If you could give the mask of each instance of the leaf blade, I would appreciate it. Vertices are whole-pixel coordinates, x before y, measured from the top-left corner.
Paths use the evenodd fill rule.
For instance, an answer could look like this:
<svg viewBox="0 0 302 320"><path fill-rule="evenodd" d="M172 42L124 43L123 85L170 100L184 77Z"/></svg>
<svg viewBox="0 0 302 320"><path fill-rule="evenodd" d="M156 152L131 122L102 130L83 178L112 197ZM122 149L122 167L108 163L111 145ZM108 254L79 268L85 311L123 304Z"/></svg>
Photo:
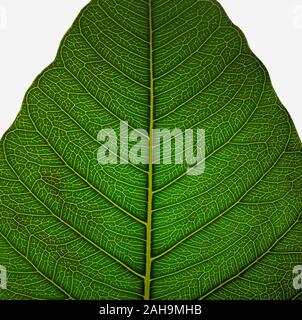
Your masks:
<svg viewBox="0 0 302 320"><path fill-rule="evenodd" d="M56 60L35 81L28 92L17 120L1 141L0 174L1 237L0 249L5 257L4 261L12 270L12 291L0 291L0 299L38 298L63 299L286 299L299 297L292 287L292 267L300 260L302 194L301 143L289 116L274 92L266 69L252 53L241 31L232 24L217 1L129 1L126 8L121 1L103 1L93 0L81 13L62 41ZM131 129L144 128L150 133L157 128L202 128L206 130L206 172L200 176L187 176L185 166L166 165L150 166L123 165L100 166L95 155L100 143L96 139L99 129L111 127L119 132L119 120L128 121ZM17 270L6 257L15 257L16 249L19 253L19 265L30 274L28 283L19 289ZM33 288L36 280L40 285Z"/></svg>

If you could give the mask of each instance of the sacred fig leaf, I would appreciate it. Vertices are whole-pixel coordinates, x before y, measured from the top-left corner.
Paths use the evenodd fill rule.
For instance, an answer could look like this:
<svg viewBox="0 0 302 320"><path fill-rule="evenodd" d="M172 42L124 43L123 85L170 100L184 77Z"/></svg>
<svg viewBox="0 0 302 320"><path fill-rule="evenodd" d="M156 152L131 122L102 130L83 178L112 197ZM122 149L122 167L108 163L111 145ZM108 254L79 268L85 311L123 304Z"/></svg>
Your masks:
<svg viewBox="0 0 302 320"><path fill-rule="evenodd" d="M26 94L22 108L15 122L2 138L0 148L0 249L1 281L6 270L6 288L0 289L0 299L299 299L302 294L293 284L295 267L302 264L302 145L290 117L274 92L266 69L251 51L243 34L229 19L216 0L93 0L82 11L62 41L55 61L39 75ZM119 133L121 120L134 130L143 129L147 132L149 160L153 157L153 130L163 128L170 130L203 129L205 133L205 169L201 175L189 175L185 164L123 163L100 164L96 155L102 143L97 136L105 128Z"/></svg>

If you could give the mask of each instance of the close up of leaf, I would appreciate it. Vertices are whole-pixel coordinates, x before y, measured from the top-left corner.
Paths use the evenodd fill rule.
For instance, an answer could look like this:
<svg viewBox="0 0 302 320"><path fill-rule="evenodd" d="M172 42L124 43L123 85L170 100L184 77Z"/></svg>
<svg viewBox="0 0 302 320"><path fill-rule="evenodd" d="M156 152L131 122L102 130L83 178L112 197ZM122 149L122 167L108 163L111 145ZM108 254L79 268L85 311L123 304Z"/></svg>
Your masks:
<svg viewBox="0 0 302 320"><path fill-rule="evenodd" d="M82 11L62 41L55 61L38 76L28 91L17 119L0 141L0 264L7 269L7 290L0 290L0 299L101 299L302 299L302 292L293 288L293 268L302 263L302 145L291 119L272 87L268 72L251 51L243 34L229 19L217 0L92 0ZM151 135L155 128L179 129L200 128L205 130L205 172L200 175L186 175L186 165L139 165L133 164L99 165L96 154L101 144L97 138L100 129L111 128L118 132L121 120L128 122L130 129L143 128Z"/></svg>

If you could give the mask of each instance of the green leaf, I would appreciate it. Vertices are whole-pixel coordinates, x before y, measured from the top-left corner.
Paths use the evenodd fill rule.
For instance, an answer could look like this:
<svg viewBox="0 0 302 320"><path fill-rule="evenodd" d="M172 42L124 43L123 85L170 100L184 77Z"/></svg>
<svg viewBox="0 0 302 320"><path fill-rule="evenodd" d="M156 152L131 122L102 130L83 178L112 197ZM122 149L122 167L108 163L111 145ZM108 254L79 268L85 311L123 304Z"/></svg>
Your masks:
<svg viewBox="0 0 302 320"><path fill-rule="evenodd" d="M302 191L302 146L291 119L274 92L267 71L251 51L241 31L232 24L216 0L128 0L93 0L82 11L64 38L55 61L39 75L27 93L19 116L0 142L0 217L0 264L7 268L7 290L0 289L0 299L288 299L301 298L302 294L293 287L293 268L302 262ZM119 131L120 120L128 121L130 128L143 128L151 134L155 128L180 129L197 128L206 129L206 166L203 175L187 176L185 165L99 165L96 155L100 145L97 139L98 132L105 127Z"/></svg>

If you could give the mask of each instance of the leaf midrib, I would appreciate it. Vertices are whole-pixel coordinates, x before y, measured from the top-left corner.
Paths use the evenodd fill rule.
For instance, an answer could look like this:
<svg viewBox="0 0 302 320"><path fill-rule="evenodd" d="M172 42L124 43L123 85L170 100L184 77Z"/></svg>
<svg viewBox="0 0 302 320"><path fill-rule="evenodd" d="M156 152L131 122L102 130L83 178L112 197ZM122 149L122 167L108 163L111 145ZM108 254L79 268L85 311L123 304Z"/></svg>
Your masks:
<svg viewBox="0 0 302 320"><path fill-rule="evenodd" d="M144 300L150 300L150 292L152 265L152 225L153 203L153 138L154 116L154 86L153 53L153 21L152 4L152 0L149 0L148 4L149 28L149 72L150 90L149 131L149 148L148 181L147 218L146 227L146 247L145 252L146 256L145 267L144 292Z"/></svg>

